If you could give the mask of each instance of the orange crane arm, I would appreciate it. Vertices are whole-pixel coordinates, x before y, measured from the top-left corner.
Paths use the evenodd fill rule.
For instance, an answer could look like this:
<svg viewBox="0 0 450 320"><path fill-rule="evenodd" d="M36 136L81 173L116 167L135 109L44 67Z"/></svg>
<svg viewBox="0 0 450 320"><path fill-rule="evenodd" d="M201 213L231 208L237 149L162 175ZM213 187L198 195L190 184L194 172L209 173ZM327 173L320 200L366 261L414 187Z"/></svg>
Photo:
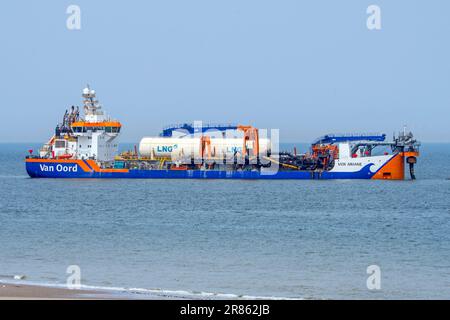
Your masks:
<svg viewBox="0 0 450 320"><path fill-rule="evenodd" d="M259 133L257 128L251 126L245 125L240 125L236 127L238 128L237 129L244 132L243 147L243 156L247 155L247 141L253 141L254 145L253 146L253 155L258 157L259 153Z"/></svg>

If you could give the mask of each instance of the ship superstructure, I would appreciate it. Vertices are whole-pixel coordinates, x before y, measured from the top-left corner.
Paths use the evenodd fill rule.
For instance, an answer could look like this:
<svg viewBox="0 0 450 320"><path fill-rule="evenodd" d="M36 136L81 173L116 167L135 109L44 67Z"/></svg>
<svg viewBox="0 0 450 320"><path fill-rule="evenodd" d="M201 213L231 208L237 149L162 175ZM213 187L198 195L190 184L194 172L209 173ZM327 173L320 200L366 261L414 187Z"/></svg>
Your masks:
<svg viewBox="0 0 450 320"><path fill-rule="evenodd" d="M82 95L83 99L84 119L80 117L79 107L73 107L65 112L62 122L57 125L55 129L55 133L46 145L44 145L39 154L41 158L60 159L89 159L107 163L112 163L118 152L118 139L121 127L121 123L106 116L102 109L102 107L96 99L96 92L87 86L83 91Z"/></svg>
<svg viewBox="0 0 450 320"><path fill-rule="evenodd" d="M72 106L64 115L63 121L56 126L54 135L41 149L38 155L30 154L26 159L26 168L30 177L72 178L121 178L244 179L371 179L404 180L405 164L408 162L411 180L415 178L414 165L417 161L419 144L406 129L388 142L385 134L328 134L314 141L306 153L297 153L296 147L293 151L278 151L278 145L268 137L261 137L261 131L252 126L227 124L211 125L203 125L198 123L175 125L164 128L159 136L142 138L138 148L118 154L118 140L122 126L120 122L106 116L96 97L96 93L88 86L82 92L84 117L80 115L79 107Z"/></svg>

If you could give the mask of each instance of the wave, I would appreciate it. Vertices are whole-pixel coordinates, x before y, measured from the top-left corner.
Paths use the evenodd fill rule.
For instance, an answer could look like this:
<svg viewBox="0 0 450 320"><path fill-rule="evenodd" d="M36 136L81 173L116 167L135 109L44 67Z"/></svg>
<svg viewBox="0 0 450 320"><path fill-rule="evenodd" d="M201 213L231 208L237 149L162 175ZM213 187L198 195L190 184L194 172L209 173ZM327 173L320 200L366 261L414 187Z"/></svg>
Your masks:
<svg viewBox="0 0 450 320"><path fill-rule="evenodd" d="M177 290L169 290L156 288L152 289L142 288L110 287L106 286L84 285L80 285L79 290L94 291L98 292L101 294L111 294L111 298L118 297L137 299L144 299L148 298L175 299L211 300L224 300L228 299L247 300L301 300L304 298L299 298L272 296L263 296L241 295L230 293L220 293L199 291ZM53 288L68 289L66 284L45 283L43 282L23 281L24 278L15 276L0 276L0 278L8 278L7 282L0 279L0 283L19 285L26 285L39 286L49 288Z"/></svg>

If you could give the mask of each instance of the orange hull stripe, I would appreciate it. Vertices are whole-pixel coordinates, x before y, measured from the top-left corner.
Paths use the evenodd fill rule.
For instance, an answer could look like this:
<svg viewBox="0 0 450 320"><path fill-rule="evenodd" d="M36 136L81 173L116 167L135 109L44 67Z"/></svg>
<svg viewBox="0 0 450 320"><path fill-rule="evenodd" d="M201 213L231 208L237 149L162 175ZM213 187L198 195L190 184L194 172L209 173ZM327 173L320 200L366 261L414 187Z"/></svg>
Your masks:
<svg viewBox="0 0 450 320"><path fill-rule="evenodd" d="M76 163L86 172L91 172L90 168L81 160L75 160L77 161Z"/></svg>
<svg viewBox="0 0 450 320"><path fill-rule="evenodd" d="M400 154L397 154L393 157L381 168L379 170L372 178L373 179L379 179L384 180L382 179L395 180L403 180L404 178L404 158L403 154L399 153Z"/></svg>
<svg viewBox="0 0 450 320"><path fill-rule="evenodd" d="M100 168L94 160L86 160L86 161L92 168L95 172L99 172L101 170Z"/></svg>

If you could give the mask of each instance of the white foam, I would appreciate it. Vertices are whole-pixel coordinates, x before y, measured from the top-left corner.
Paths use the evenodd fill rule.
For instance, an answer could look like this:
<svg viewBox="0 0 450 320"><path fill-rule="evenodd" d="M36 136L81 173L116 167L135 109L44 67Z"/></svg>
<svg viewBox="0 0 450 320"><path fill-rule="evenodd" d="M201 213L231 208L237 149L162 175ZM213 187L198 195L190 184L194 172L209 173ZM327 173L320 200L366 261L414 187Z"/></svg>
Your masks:
<svg viewBox="0 0 450 320"><path fill-rule="evenodd" d="M17 275L0 275L0 278L12 279L17 280L23 280L27 277L24 275L19 274Z"/></svg>
<svg viewBox="0 0 450 320"><path fill-rule="evenodd" d="M251 300L300 300L303 298L293 298L273 296L263 296L239 295L230 293L198 292L183 290L168 290L156 288L152 289L142 288L111 287L88 285L80 285L80 290L85 290L98 291L101 293L111 293L112 295L119 294L117 295L124 294L132 298L145 299L145 295L155 298L161 297L177 299L228 299ZM61 284L41 283L30 281L21 281L14 277L13 280L6 282L0 281L0 283L11 284L33 285L51 288L67 288L67 284Z"/></svg>

